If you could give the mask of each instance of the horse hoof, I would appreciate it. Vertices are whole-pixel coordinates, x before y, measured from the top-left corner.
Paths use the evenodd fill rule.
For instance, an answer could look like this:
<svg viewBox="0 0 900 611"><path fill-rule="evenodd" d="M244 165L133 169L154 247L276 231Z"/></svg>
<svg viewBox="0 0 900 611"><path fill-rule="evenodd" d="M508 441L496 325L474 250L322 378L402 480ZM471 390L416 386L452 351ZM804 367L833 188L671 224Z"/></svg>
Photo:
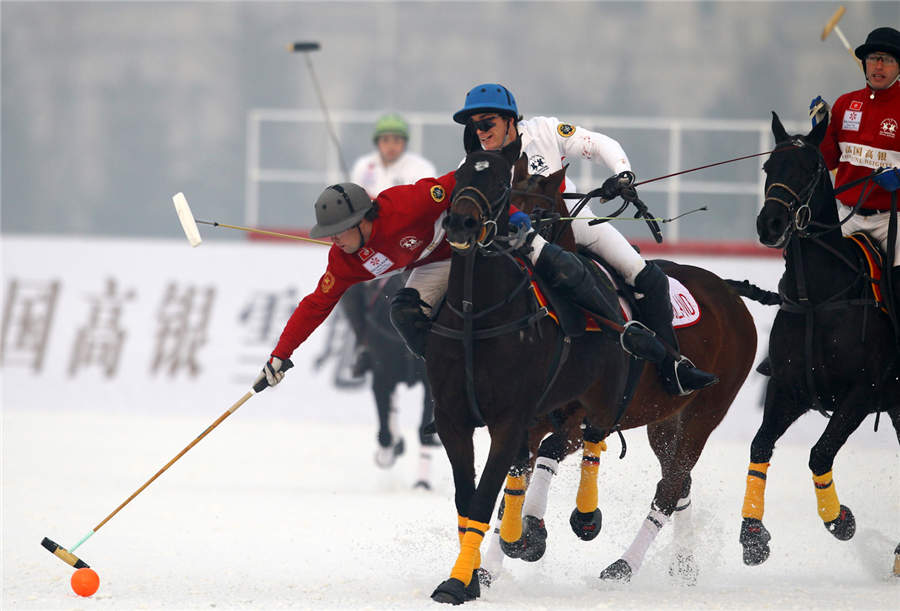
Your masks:
<svg viewBox="0 0 900 611"><path fill-rule="evenodd" d="M473 575L473 581L477 581L480 585L486 588L490 588L492 584L493 578L492 574L486 569L481 567L476 569ZM478 595L480 596L480 590Z"/></svg>
<svg viewBox="0 0 900 611"><path fill-rule="evenodd" d="M623 559L619 559L610 565L600 573L600 578L609 581L611 580L626 583L630 581L633 573L629 564Z"/></svg>
<svg viewBox="0 0 900 611"><path fill-rule="evenodd" d="M576 508L572 512L569 522L574 533L582 540L587 541L591 541L599 534L602 524L602 514L600 510L596 509L591 512L583 513Z"/></svg>
<svg viewBox="0 0 900 611"><path fill-rule="evenodd" d="M692 553L688 552L678 552L672 562L669 568L669 575L681 581L684 585L695 586L697 582L699 571L697 564Z"/></svg>
<svg viewBox="0 0 900 611"><path fill-rule="evenodd" d="M744 518L742 523L739 540L743 548L743 561L745 565L754 566L761 564L768 559L770 552L768 543L772 537L760 520L753 518Z"/></svg>
<svg viewBox="0 0 900 611"><path fill-rule="evenodd" d="M546 550L546 543L547 533L543 519L539 519L534 516L525 516L523 519L522 534L519 540L512 542L508 542L500 538L500 545L501 549L507 557L523 560L527 562L534 562L542 558Z"/></svg>
<svg viewBox="0 0 900 611"><path fill-rule="evenodd" d="M434 591L430 597L436 602L457 605L462 604L468 600L472 600L474 597L470 598L468 588L459 580L454 578L450 578L439 585Z"/></svg>
<svg viewBox="0 0 900 611"><path fill-rule="evenodd" d="M405 452L405 440L401 437L396 442L391 445L384 446L380 446L376 452L375 457L376 465L381 468L387 469L393 466L397 458Z"/></svg>
<svg viewBox="0 0 900 611"><path fill-rule="evenodd" d="M427 491L431 491L432 487L430 483L425 480L417 480L413 486L413 489L421 489Z"/></svg>
<svg viewBox="0 0 900 611"><path fill-rule="evenodd" d="M856 529L855 518L851 510L844 505L840 505L840 511L838 517L831 521L824 524L826 529L836 538L842 541L850 540L854 535Z"/></svg>

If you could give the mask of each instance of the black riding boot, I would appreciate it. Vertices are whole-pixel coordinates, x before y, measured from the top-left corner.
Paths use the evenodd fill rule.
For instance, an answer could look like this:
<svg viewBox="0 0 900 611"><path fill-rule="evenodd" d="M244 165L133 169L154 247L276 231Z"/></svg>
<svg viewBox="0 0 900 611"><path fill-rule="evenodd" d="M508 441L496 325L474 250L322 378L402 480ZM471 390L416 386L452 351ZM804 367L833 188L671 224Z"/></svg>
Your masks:
<svg viewBox="0 0 900 611"><path fill-rule="evenodd" d="M896 322L900 323L900 266L895 266L890 270L892 287L893 305L893 310ZM900 344L900 329L894 329L898 344Z"/></svg>
<svg viewBox="0 0 900 611"><path fill-rule="evenodd" d="M679 344L672 325L673 316L667 278L664 272L654 263L648 262L635 279L634 284L635 291L644 295L638 302L641 320L664 342L679 354ZM657 365L664 388L672 395L685 395L716 383L719 379L714 375L696 368L691 361L682 355L673 356L667 352L664 358Z"/></svg>
<svg viewBox="0 0 900 611"><path fill-rule="evenodd" d="M536 272L549 283L552 288L563 290L578 306L600 315L614 310L614 305L609 303L597 287L593 278L580 259L573 253L565 250L555 244L546 243L543 248L534 267Z"/></svg>
<svg viewBox="0 0 900 611"><path fill-rule="evenodd" d="M390 318L394 327L401 337L412 354L420 358L424 359L427 337L432 321L423 313L419 292L415 289L409 287L398 290L391 302Z"/></svg>

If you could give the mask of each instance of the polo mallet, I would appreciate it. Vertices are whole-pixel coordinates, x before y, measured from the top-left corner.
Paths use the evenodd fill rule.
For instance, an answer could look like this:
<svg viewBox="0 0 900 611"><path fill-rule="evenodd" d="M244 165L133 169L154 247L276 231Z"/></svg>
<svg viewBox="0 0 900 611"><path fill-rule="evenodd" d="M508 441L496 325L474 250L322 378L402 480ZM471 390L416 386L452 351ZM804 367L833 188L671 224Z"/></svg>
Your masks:
<svg viewBox="0 0 900 611"><path fill-rule="evenodd" d="M254 228L221 223L214 221L207 221L195 219L192 214L187 201L183 193L179 192L172 197L175 209L189 243L192 247L196 247L202 242L197 223L219 227L224 227L254 233L330 246L331 242Z"/></svg>
<svg viewBox="0 0 900 611"><path fill-rule="evenodd" d="M833 30L837 34L847 51L856 62L861 71L865 72L862 62L857 58L853 49L841 30L837 24L846 11L843 5L838 8L825 25L821 35L821 40L824 41Z"/></svg>
<svg viewBox="0 0 900 611"><path fill-rule="evenodd" d="M180 452L115 509L71 547L68 550L46 537L42 540L41 545L66 563L77 569L88 567L90 566L72 553L131 501L171 466L236 410L255 394L264 391L268 386L268 381L264 378L259 381L242 397L220 416L207 428ZM286 358L280 371L285 372L293 367L293 363Z"/></svg>
<svg viewBox="0 0 900 611"><path fill-rule="evenodd" d="M295 42L286 46L290 52L297 53L302 53L317 95L325 119L326 127L333 142L337 150L338 158L345 179L349 178L349 171L344 159L340 143L338 139L317 78L310 57L310 53L320 49L320 44L317 42Z"/></svg>

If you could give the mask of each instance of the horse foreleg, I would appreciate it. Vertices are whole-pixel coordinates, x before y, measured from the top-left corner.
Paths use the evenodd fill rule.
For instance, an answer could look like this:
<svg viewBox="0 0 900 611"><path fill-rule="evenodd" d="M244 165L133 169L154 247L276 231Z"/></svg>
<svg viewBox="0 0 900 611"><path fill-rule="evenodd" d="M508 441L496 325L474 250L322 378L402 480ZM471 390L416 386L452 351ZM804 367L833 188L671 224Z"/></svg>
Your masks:
<svg viewBox="0 0 900 611"><path fill-rule="evenodd" d="M766 561L770 554L769 542L772 537L763 524L765 491L767 474L775 443L784 433L806 410L792 397L780 390L774 379L770 379L767 386L763 420L751 444L750 461L747 474L744 500L742 508L742 521L739 537L743 550L743 562L751 567Z"/></svg>
<svg viewBox="0 0 900 611"><path fill-rule="evenodd" d="M866 416L865 410L857 407L859 399L855 397L844 401L845 408L836 410L832 415L822 435L810 451L809 466L812 472L812 476L819 515L828 531L839 540L848 540L855 535L855 519L851 510L839 502L833 478L832 468L835 455L849 437L858 427Z"/></svg>
<svg viewBox="0 0 900 611"><path fill-rule="evenodd" d="M576 497L576 507L570 516L570 525L574 533L581 539L587 541L593 540L600 532L602 525L602 513L598 507L598 486L597 482L599 467L599 460L601 453L607 450L607 446L598 430L588 426L584 432L583 452L579 485Z"/></svg>
<svg viewBox="0 0 900 611"><path fill-rule="evenodd" d="M465 523L465 529L461 533L461 548L450 574L450 578L440 584L432 594L432 599L438 602L459 604L478 596L480 592L477 573L481 563L480 549L481 543L489 529L489 520L505 476L520 446L524 442L525 430L517 423L507 423L507 426L491 431L491 448L483 472L467 506L468 517ZM460 511L460 528L464 514Z"/></svg>

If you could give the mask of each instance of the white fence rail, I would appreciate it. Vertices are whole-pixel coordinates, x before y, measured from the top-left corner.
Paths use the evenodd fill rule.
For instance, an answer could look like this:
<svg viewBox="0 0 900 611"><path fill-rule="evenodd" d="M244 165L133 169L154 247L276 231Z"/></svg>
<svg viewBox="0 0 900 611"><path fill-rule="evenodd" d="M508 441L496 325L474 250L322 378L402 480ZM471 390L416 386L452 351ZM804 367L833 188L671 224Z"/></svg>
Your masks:
<svg viewBox="0 0 900 611"><path fill-rule="evenodd" d="M317 158L318 168L307 162L291 167L270 167L263 164L263 157L267 149L264 126L275 128L289 124L327 133L321 109L274 109L258 108L250 111L247 116L245 223L252 226L259 223L261 202L260 191L264 183L295 183L320 186L345 180L341 157L347 165L353 161L346 158L346 151L338 151L329 137L322 156ZM737 134L755 134L756 150L735 150L734 157L770 150L773 144L769 120L718 120L683 118L626 117L585 115L576 116L566 115L565 120L601 132L610 130L636 136L651 134L664 144L665 152L662 175L685 171L686 136L700 134L720 136L725 141ZM684 196L689 194L743 195L758 196L764 191L764 174L758 171L756 180L704 180L701 174L685 174L641 187L643 193L663 193L665 200L665 216L670 218L681 214ZM435 156L424 149L432 144L425 140L425 131L446 130L446 141L459 143L461 139L460 126L452 122L447 113L401 112L410 125L410 149L434 160ZM371 111L335 110L329 112L337 138L340 142L368 140L362 134L367 134L381 112ZM574 178L578 185L593 185L607 178L602 169L590 163L579 163ZM679 241L678 223L667 226L666 238L671 244ZM463 157L460 144L451 148L453 160ZM786 128L804 132L805 125L787 122ZM626 136L621 138L627 151L632 152ZM641 175L638 180L646 180L651 177ZM713 163L726 158L708 160Z"/></svg>

